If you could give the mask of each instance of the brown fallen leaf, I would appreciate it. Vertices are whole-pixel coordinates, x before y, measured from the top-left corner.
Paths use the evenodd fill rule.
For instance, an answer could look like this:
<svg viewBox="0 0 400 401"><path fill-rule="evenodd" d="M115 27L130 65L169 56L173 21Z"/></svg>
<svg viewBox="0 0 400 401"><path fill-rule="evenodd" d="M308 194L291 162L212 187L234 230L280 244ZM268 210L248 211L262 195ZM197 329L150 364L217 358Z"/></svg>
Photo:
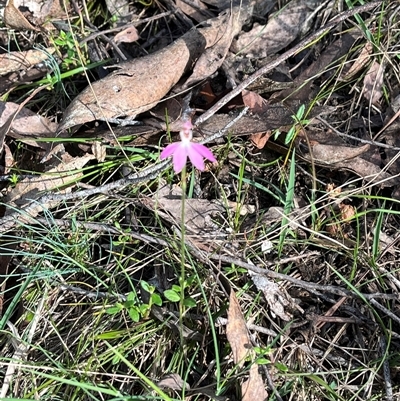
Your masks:
<svg viewBox="0 0 400 401"><path fill-rule="evenodd" d="M193 4L197 7L195 8L186 3L182 0L176 0L176 6L185 14L191 18L198 23L202 22L212 17L211 13L205 5L204 3L199 0L193 0Z"/></svg>
<svg viewBox="0 0 400 401"><path fill-rule="evenodd" d="M334 145L324 144L320 143L312 144L312 156L316 162L324 165L333 167L336 165L347 161L363 154L370 148L369 144L357 147Z"/></svg>
<svg viewBox="0 0 400 401"><path fill-rule="evenodd" d="M373 47L372 43L368 42L366 42L356 60L346 69L345 65L345 70L340 78L340 79L344 80L348 80L350 79L364 68L364 67L369 60L373 52Z"/></svg>
<svg viewBox="0 0 400 401"><path fill-rule="evenodd" d="M256 113L261 113L265 112L269 105L268 101L255 92L244 90L242 93L243 101L246 107L247 105L250 111ZM266 130L268 131L263 131L252 134L250 137L251 142L259 149L263 149L266 144L271 136L272 132L271 130Z"/></svg>
<svg viewBox="0 0 400 401"><path fill-rule="evenodd" d="M234 363L240 367L242 367L248 355L252 354L252 346L247 327L238 301L234 291L231 289L230 296L226 332L227 338L232 350ZM263 401L268 397L263 380L258 371L258 364L253 364L250 369L249 375L249 379L242 384L242 401L253 401L258 400Z"/></svg>
<svg viewBox="0 0 400 401"><path fill-rule="evenodd" d="M209 27L200 29L205 35L209 37L207 47L196 63L192 74L183 86L183 89L187 88L204 79L212 75L222 64L228 52L234 38L241 30L242 26L251 13L252 7L244 5L249 2L244 2L240 6L232 7L226 12L221 14L219 17L209 20Z"/></svg>
<svg viewBox="0 0 400 401"><path fill-rule="evenodd" d="M240 367L242 367L247 357L252 350L252 347L245 320L242 314L240 306L234 291L231 289L229 303L226 331L227 338L232 350L234 363Z"/></svg>
<svg viewBox="0 0 400 401"><path fill-rule="evenodd" d="M140 39L140 36L137 30L134 26L131 26L118 33L114 38L115 43L130 43L136 41Z"/></svg>
<svg viewBox="0 0 400 401"><path fill-rule="evenodd" d="M249 57L263 58L269 55L273 55L287 46L291 43L302 33L306 30L306 26L312 21L311 15L319 2L319 0L314 0L307 2L300 0L293 0L271 17L266 25L262 25L255 23L252 29L248 32L242 33L232 47L232 51L244 53Z"/></svg>
<svg viewBox="0 0 400 401"><path fill-rule="evenodd" d="M25 17L22 13L14 4L14 0L9 0L4 10L4 15L3 19L7 27L14 29L21 30L28 30L37 31L38 29L33 26Z"/></svg>
<svg viewBox="0 0 400 401"><path fill-rule="evenodd" d="M35 139L42 139L55 136L56 128L56 124L24 107L15 103L9 102L0 102L0 126L5 126L9 118L15 114L15 115L10 121L10 125L6 135L20 140L33 146L40 147L44 149L48 149L48 144L41 142L36 142Z"/></svg>
<svg viewBox="0 0 400 401"><path fill-rule="evenodd" d="M363 96L369 103L374 105L378 105L383 93L382 91L384 74L384 66L375 60L371 65L367 74L365 75L364 80Z"/></svg>
<svg viewBox="0 0 400 401"><path fill-rule="evenodd" d="M227 30L221 25L224 20L218 17L207 21L207 27L198 29L192 29L172 44L154 53L144 57L120 64L119 69L106 77L93 83L74 99L65 112L62 122L59 127L60 132L74 126L97 120L106 120L126 117L132 119L137 115L151 109L166 95L188 70L192 69L195 63L203 53L205 49L216 44L221 38L221 33Z"/></svg>
<svg viewBox="0 0 400 401"><path fill-rule="evenodd" d="M249 375L249 379L243 383L241 387L242 393L242 401L266 401L268 398L268 394L266 390L264 382L261 375L258 371L258 365L253 364L250 369Z"/></svg>
<svg viewBox="0 0 400 401"><path fill-rule="evenodd" d="M24 70L24 71L36 65L43 63L49 59L49 55L54 53L55 49L53 48L48 48L42 51L40 50L17 51L5 53L0 55L0 76L13 72Z"/></svg>
<svg viewBox="0 0 400 401"><path fill-rule="evenodd" d="M213 218L224 212L225 208L221 204L204 199L199 199L189 198L185 200L185 229L192 235L196 234L198 235L207 233L209 235L214 232L219 233L221 228L213 222ZM168 186L164 186L159 189L153 198L142 198L141 201L146 206L154 210L172 223L180 226L182 214L182 190L178 187L173 187L172 189Z"/></svg>
<svg viewBox="0 0 400 401"><path fill-rule="evenodd" d="M160 101L179 80L186 71L191 68L206 46L205 38L198 30L194 28L170 45L155 53L135 60L120 64L119 69L106 77L93 83L74 99L65 112L62 122L59 127L59 132L71 127L96 120L104 120L125 117L133 118L138 114L150 109Z"/></svg>

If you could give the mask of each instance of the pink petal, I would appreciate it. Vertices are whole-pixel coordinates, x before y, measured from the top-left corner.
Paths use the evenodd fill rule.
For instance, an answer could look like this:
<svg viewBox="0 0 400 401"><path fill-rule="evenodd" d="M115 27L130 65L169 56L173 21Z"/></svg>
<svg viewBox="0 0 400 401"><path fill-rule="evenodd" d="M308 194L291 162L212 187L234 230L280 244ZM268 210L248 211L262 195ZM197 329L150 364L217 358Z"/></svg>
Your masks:
<svg viewBox="0 0 400 401"><path fill-rule="evenodd" d="M191 162L196 168L202 171L204 170L205 166L204 167L204 162L202 154L198 152L198 150L193 146L194 144L192 143L190 147L188 149L188 155Z"/></svg>
<svg viewBox="0 0 400 401"><path fill-rule="evenodd" d="M196 150L196 152L203 156L205 158L212 162L216 162L217 161L212 152L205 146L201 144L197 143L192 143L192 148Z"/></svg>
<svg viewBox="0 0 400 401"><path fill-rule="evenodd" d="M165 148L163 150L160 155L160 159L164 159L172 155L181 144L180 142L177 142L170 144Z"/></svg>
<svg viewBox="0 0 400 401"><path fill-rule="evenodd" d="M173 166L175 173L179 173L183 168L185 165L187 161L188 150L187 147L180 144L176 149L173 155Z"/></svg>

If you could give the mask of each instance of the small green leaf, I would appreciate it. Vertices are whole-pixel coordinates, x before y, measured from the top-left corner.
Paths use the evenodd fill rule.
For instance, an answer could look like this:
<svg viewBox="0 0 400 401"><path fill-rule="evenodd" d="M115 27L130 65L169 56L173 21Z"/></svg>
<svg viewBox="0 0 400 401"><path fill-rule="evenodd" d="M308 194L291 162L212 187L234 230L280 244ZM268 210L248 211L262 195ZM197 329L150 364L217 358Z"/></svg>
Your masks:
<svg viewBox="0 0 400 401"><path fill-rule="evenodd" d="M127 301L129 302L133 302L136 301L136 294L134 292L130 292L127 297Z"/></svg>
<svg viewBox="0 0 400 401"><path fill-rule="evenodd" d="M141 314L144 315L150 310L150 308L148 304L141 304L139 308Z"/></svg>
<svg viewBox="0 0 400 401"><path fill-rule="evenodd" d="M193 298L189 297L184 299L183 304L188 307L195 307L197 305L195 300Z"/></svg>
<svg viewBox="0 0 400 401"><path fill-rule="evenodd" d="M292 126L286 135L285 141L285 145L287 145L291 142L295 135L296 131L296 130L295 126Z"/></svg>
<svg viewBox="0 0 400 401"><path fill-rule="evenodd" d="M115 306L107 308L106 311L107 314L113 315L119 313L125 307L122 304L118 303Z"/></svg>
<svg viewBox="0 0 400 401"><path fill-rule="evenodd" d="M168 300L172 302L176 302L180 301L180 295L175 292L175 291L171 289L169 290L164 291L164 295Z"/></svg>
<svg viewBox="0 0 400 401"><path fill-rule="evenodd" d="M148 284L147 282L142 280L141 282L140 280L141 287L147 292L151 294L154 292L155 288L154 286Z"/></svg>
<svg viewBox="0 0 400 401"><path fill-rule="evenodd" d="M302 118L303 118L305 110L305 106L304 104L300 106L296 114L296 118L299 123Z"/></svg>
<svg viewBox="0 0 400 401"><path fill-rule="evenodd" d="M130 308L128 311L129 315L134 322L138 322L140 318L138 311L134 308Z"/></svg>
<svg viewBox="0 0 400 401"><path fill-rule="evenodd" d="M256 361L257 364L260 365L269 364L272 362L266 358L258 358Z"/></svg>
<svg viewBox="0 0 400 401"><path fill-rule="evenodd" d="M274 365L274 367L278 369L278 370L282 372L286 372L288 371L288 367L285 365L281 363L277 362L275 362Z"/></svg>
<svg viewBox="0 0 400 401"><path fill-rule="evenodd" d="M181 291L181 287L177 285L172 285L172 290L177 293L179 294Z"/></svg>
<svg viewBox="0 0 400 401"><path fill-rule="evenodd" d="M152 303L158 306L162 306L162 299L159 294L157 294L153 293L151 296Z"/></svg>

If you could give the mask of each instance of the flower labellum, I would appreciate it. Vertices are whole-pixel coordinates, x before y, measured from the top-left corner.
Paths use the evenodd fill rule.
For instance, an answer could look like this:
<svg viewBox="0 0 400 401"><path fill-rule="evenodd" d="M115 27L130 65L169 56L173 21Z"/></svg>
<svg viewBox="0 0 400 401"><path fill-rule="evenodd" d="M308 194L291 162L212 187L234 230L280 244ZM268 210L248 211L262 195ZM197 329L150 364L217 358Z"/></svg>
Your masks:
<svg viewBox="0 0 400 401"><path fill-rule="evenodd" d="M181 142L175 142L167 146L161 153L160 158L164 159L172 155L173 159L173 168L176 174L180 172L186 164L188 156L193 165L199 170L203 171L205 167L204 162L204 158L212 162L217 162L211 151L206 146L191 141L193 137L192 124L190 120L186 120L183 124L180 134Z"/></svg>

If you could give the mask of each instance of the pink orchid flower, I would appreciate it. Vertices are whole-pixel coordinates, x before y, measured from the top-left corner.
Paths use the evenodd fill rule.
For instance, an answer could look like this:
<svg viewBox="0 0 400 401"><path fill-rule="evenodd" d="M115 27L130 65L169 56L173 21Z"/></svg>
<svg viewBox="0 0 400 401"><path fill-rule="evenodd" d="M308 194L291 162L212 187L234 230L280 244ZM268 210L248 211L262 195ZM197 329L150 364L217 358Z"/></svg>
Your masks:
<svg viewBox="0 0 400 401"><path fill-rule="evenodd" d="M161 153L160 158L164 159L172 155L173 159L173 168L176 174L180 172L186 164L188 156L193 165L198 169L202 171L205 169L204 158L212 162L217 162L211 151L205 146L199 143L192 142L193 134L192 130L193 126L190 120L188 120L183 123L182 131L181 129L180 134L181 142L175 142L167 146Z"/></svg>

